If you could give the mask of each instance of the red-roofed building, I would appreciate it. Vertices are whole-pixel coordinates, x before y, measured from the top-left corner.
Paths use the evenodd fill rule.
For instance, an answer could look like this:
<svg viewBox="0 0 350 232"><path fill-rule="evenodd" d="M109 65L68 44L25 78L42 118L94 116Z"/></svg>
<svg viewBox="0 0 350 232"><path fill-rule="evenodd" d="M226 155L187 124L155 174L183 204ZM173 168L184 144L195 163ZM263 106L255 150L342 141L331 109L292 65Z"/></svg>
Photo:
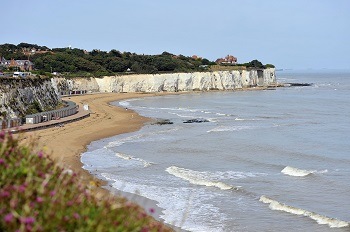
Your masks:
<svg viewBox="0 0 350 232"><path fill-rule="evenodd" d="M220 58L216 60L216 63L219 64L224 64L235 65L237 62L237 58L231 55L228 55L224 58Z"/></svg>

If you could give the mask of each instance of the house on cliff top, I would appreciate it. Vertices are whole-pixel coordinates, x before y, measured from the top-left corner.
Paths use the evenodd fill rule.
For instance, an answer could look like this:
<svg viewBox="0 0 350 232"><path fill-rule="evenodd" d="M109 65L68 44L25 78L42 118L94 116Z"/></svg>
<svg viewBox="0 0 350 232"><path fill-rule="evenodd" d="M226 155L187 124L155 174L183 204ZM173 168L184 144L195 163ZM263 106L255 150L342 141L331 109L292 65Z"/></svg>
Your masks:
<svg viewBox="0 0 350 232"><path fill-rule="evenodd" d="M231 55L228 55L224 58L220 58L216 60L216 63L220 65L235 65L237 62L237 58Z"/></svg>
<svg viewBox="0 0 350 232"><path fill-rule="evenodd" d="M7 68L14 67L12 68L17 68L21 71L32 71L34 68L34 64L29 60L16 60L12 59L10 60L6 60L3 56L0 61L0 65Z"/></svg>

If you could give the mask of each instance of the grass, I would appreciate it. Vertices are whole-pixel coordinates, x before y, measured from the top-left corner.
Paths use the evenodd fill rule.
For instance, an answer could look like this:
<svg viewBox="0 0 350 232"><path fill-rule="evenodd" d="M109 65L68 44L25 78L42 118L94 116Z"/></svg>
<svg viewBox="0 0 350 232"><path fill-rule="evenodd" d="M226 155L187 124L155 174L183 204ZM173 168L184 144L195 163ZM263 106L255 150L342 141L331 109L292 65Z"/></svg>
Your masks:
<svg viewBox="0 0 350 232"><path fill-rule="evenodd" d="M116 197L100 198L85 186L81 185L79 176L71 171L63 168L58 165L41 151L37 153L33 152L35 147L34 145L22 145L18 140L11 135L1 131L0 136L0 231L122 231L173 231L167 227L150 217L142 208L135 204L128 202L122 198ZM154 212L154 209L149 209L150 213Z"/></svg>

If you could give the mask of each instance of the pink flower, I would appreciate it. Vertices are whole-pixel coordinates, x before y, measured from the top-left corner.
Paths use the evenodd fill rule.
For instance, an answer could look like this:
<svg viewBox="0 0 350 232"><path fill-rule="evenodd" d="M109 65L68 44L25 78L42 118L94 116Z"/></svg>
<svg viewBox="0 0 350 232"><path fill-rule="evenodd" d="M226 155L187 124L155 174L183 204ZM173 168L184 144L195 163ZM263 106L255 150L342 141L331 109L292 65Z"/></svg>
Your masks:
<svg viewBox="0 0 350 232"><path fill-rule="evenodd" d="M40 158L44 157L43 156L43 152L41 151L39 151L38 156Z"/></svg>
<svg viewBox="0 0 350 232"><path fill-rule="evenodd" d="M18 188L19 193L20 192L24 192L26 190L26 186L24 185L20 185Z"/></svg>
<svg viewBox="0 0 350 232"><path fill-rule="evenodd" d="M151 214L155 213L155 209L154 208L150 208L149 211Z"/></svg>
<svg viewBox="0 0 350 232"><path fill-rule="evenodd" d="M78 213L74 213L74 215L73 215L75 219L80 219L80 215Z"/></svg>
<svg viewBox="0 0 350 232"><path fill-rule="evenodd" d="M14 209L15 208L16 208L18 204L18 200L16 199L11 199L10 202L10 207Z"/></svg>
<svg viewBox="0 0 350 232"><path fill-rule="evenodd" d="M0 165L1 165L5 164L5 160L4 159L0 159Z"/></svg>
<svg viewBox="0 0 350 232"><path fill-rule="evenodd" d="M71 206L75 203L72 201L68 201L67 204L67 206Z"/></svg>
<svg viewBox="0 0 350 232"><path fill-rule="evenodd" d="M34 203L36 202L31 202L30 205L31 208L34 208L36 204Z"/></svg>
<svg viewBox="0 0 350 232"><path fill-rule="evenodd" d="M43 198L41 197L37 197L36 202L41 203L43 202Z"/></svg>
<svg viewBox="0 0 350 232"><path fill-rule="evenodd" d="M35 221L36 220L32 217L29 217L25 218L21 218L21 222L25 224L28 224L29 225L34 223Z"/></svg>
<svg viewBox="0 0 350 232"><path fill-rule="evenodd" d="M11 223L13 219L13 214L12 213L8 213L10 214L5 215L4 220L6 223Z"/></svg>
<svg viewBox="0 0 350 232"><path fill-rule="evenodd" d="M50 196L52 197L56 194L56 190L55 192L54 190L50 192Z"/></svg>
<svg viewBox="0 0 350 232"><path fill-rule="evenodd" d="M5 138L5 131L2 130L0 133L0 138L3 139Z"/></svg>
<svg viewBox="0 0 350 232"><path fill-rule="evenodd" d="M0 194L1 197L9 197L10 195L11 194L7 191L2 191Z"/></svg>

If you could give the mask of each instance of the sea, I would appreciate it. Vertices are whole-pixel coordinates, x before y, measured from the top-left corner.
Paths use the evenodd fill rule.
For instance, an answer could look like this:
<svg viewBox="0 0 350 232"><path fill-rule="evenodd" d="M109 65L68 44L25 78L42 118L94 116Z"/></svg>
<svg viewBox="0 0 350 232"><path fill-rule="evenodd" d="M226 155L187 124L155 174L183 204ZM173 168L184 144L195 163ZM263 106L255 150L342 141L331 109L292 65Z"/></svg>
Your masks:
<svg viewBox="0 0 350 232"><path fill-rule="evenodd" d="M350 71L328 70L308 70L300 71L289 70L275 72L279 83L311 83L311 86L286 87L266 90L246 91L205 92L140 98L114 102L115 106L129 108L144 116L160 120L165 119L170 120L173 124L160 125L148 123L139 131L115 136L92 142L81 158L85 168L98 177L107 180L111 187L125 192L134 193L157 202L162 211L160 217L165 222L187 231L299 231L337 232L350 231ZM198 119L202 123L184 123L192 119Z"/></svg>

